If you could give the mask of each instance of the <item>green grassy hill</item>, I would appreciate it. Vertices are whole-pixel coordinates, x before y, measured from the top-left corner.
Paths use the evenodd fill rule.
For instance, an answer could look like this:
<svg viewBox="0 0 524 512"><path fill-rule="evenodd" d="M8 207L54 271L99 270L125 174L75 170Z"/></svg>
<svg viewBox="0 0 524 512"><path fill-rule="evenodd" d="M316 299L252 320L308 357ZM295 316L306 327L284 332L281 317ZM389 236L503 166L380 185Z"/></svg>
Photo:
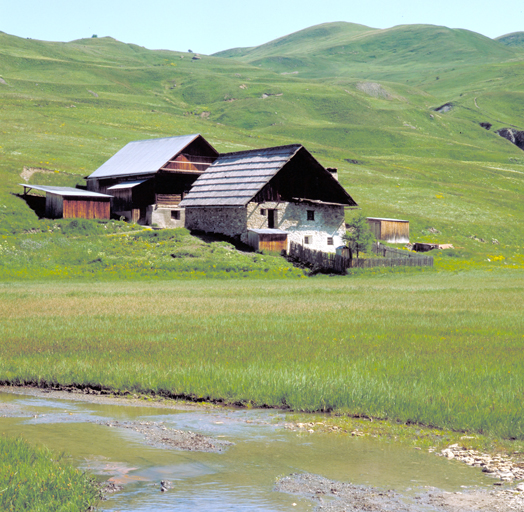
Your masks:
<svg viewBox="0 0 524 512"><path fill-rule="evenodd" d="M524 32L515 32L496 38L496 40L502 43L507 46L514 47L524 48Z"/></svg>
<svg viewBox="0 0 524 512"><path fill-rule="evenodd" d="M424 82L429 70L441 72L454 70L458 65L467 67L499 62L514 57L514 51L498 42L471 31L428 25L404 25L382 30L349 23L328 23L306 29L254 48L238 49L215 54L216 56L227 57L280 72L294 72L300 76L317 78L327 76L380 79L398 81Z"/></svg>
<svg viewBox="0 0 524 512"><path fill-rule="evenodd" d="M23 166L51 170L33 174L29 182L74 186L130 140L200 132L221 152L298 142L303 143L325 165L339 168L340 180L368 215L410 219L412 240L450 242L459 247L454 256L502 265L522 265L524 205L524 152L495 133L503 126L524 130L524 52L468 31L429 26L402 26L382 31L345 22L316 26L256 48L233 50L195 60L186 52L153 51L107 38L82 39L68 43L52 43L20 38L0 33L0 229L5 234L37 228L42 224L19 196ZM434 110L449 103L448 111Z"/></svg>

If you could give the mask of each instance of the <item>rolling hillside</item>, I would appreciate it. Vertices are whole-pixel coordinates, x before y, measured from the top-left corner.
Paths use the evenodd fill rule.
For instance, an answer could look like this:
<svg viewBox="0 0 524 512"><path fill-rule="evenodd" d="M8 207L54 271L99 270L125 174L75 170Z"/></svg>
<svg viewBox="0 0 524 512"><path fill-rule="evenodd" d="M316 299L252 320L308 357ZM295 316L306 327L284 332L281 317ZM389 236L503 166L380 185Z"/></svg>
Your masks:
<svg viewBox="0 0 524 512"><path fill-rule="evenodd" d="M430 26L401 26L383 31L345 22L316 26L255 48L230 50L198 59L186 52L153 51L107 38L82 39L68 43L49 43L0 34L0 175L3 183L0 193L0 228L5 233L22 231L40 225L35 215L16 194L23 166L51 170L33 174L30 182L74 186L130 140L200 132L221 151L301 142L326 166L339 167L340 179L367 215L406 218L411 222L413 239L450 242L462 248L459 256L486 261L489 255L503 253L507 264L522 264L524 205L524 152L495 133L502 127L524 130L524 51L467 31Z"/></svg>
<svg viewBox="0 0 524 512"><path fill-rule="evenodd" d="M502 43L507 46L513 47L524 48L524 32L515 32L496 38L496 40Z"/></svg>

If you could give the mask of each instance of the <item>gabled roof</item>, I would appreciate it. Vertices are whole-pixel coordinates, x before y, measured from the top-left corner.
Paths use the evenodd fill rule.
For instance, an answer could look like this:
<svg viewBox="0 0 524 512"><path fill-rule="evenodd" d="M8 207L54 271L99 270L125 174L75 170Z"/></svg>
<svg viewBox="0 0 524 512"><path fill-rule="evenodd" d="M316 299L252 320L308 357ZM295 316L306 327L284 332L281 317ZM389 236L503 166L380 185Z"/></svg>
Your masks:
<svg viewBox="0 0 524 512"><path fill-rule="evenodd" d="M142 140L130 142L92 173L88 178L119 177L124 176L150 174L155 173L171 159L183 150L196 139L202 135L198 134L193 134L180 136L156 139Z"/></svg>
<svg viewBox="0 0 524 512"><path fill-rule="evenodd" d="M113 197L113 196L75 188L71 187L46 186L26 184L19 184L24 187L24 191L28 191L32 189L54 194L61 196L77 197L90 198L109 198Z"/></svg>
<svg viewBox="0 0 524 512"><path fill-rule="evenodd" d="M181 207L206 206L228 206L241 207L246 205L282 168L298 151L302 146L298 144L223 154L194 182L190 191L180 204Z"/></svg>
<svg viewBox="0 0 524 512"><path fill-rule="evenodd" d="M287 201L310 201L322 204L343 205L353 207L358 205L334 177L300 144L222 154L194 183L191 189L180 204L181 207L244 207L271 181Z"/></svg>

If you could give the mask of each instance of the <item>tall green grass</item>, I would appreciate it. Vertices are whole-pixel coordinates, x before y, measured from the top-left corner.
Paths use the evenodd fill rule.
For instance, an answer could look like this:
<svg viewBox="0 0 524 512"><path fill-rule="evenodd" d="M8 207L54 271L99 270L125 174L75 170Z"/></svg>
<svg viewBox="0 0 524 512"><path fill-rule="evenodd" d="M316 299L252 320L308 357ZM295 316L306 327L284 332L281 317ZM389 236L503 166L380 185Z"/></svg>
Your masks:
<svg viewBox="0 0 524 512"><path fill-rule="evenodd" d="M144 392L283 407L306 411L333 410L484 433L505 438L524 439L524 420L521 413L524 367L522 352L524 324L520 306L524 283L522 271L495 271L447 275L438 273L274 281L246 281L166 282L103 284L13 284L3 286L0 293L1 343L0 381L22 384L90 386L124 392Z"/></svg>
<svg viewBox="0 0 524 512"><path fill-rule="evenodd" d="M57 456L45 448L34 447L22 439L10 439L0 436L0 458L2 462L0 469L0 509L5 512L20 512L24 511L45 512L53 511L60 512L84 512L93 508L100 499L100 491L92 479L73 467L63 455Z"/></svg>
<svg viewBox="0 0 524 512"><path fill-rule="evenodd" d="M75 278L106 280L176 279L215 278L226 279L238 277L265 278L295 278L304 276L303 271L294 267L283 258L273 255L236 251L234 244L209 237L193 236L184 228L153 231L118 221L99 221L79 219L40 221L39 232L0 237L0 280L70 279Z"/></svg>

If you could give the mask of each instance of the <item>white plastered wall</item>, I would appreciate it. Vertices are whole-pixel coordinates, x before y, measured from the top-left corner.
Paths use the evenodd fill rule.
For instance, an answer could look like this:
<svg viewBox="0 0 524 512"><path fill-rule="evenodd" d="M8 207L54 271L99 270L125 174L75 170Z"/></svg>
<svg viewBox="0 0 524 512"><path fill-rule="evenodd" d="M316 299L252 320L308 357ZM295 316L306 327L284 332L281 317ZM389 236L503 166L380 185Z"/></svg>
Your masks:
<svg viewBox="0 0 524 512"><path fill-rule="evenodd" d="M250 202L247 207L247 229L259 229L268 228L268 215L261 215L261 210L272 209L276 211L275 228L289 232L288 240L303 245L308 248L324 252L335 252L337 246L344 245L342 237L345 233L344 206L305 203L269 202L259 203ZM313 212L314 220L308 220L308 210ZM304 244L305 237L309 237L310 244ZM333 238L333 245L328 245L328 238ZM247 234L241 239L247 243Z"/></svg>

